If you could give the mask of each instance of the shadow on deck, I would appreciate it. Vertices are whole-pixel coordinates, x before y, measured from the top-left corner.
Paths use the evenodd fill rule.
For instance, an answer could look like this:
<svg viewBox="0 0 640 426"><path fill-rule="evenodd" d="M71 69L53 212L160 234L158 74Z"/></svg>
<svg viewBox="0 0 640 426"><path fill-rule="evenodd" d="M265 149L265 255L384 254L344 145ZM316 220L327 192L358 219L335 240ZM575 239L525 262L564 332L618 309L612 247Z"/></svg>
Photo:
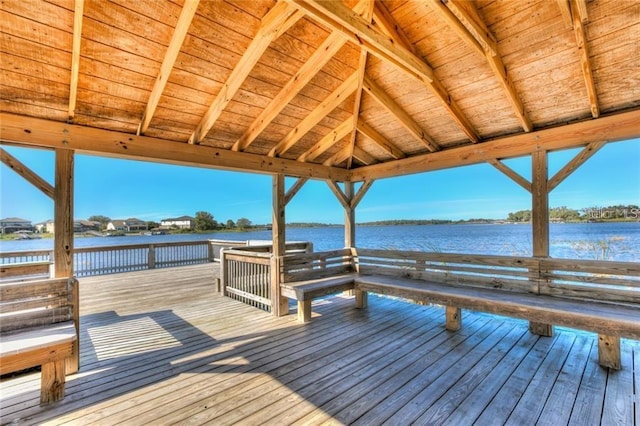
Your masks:
<svg viewBox="0 0 640 426"><path fill-rule="evenodd" d="M463 329L454 333L443 330L443 308L410 304L398 300L371 296L368 311L354 310L352 298L339 296L318 301L314 308L314 321L305 325L296 323L294 314L280 319L215 293L215 264L81 279L81 372L68 377L66 399L52 406L39 408L39 373L27 374L1 382L2 423L20 422L31 423L165 424L178 422L228 424L317 424L325 422L347 424L507 424L640 424L640 342L622 340L624 371L608 371L598 366L596 336L561 328L552 339L529 334L526 322L477 313L466 313Z"/></svg>

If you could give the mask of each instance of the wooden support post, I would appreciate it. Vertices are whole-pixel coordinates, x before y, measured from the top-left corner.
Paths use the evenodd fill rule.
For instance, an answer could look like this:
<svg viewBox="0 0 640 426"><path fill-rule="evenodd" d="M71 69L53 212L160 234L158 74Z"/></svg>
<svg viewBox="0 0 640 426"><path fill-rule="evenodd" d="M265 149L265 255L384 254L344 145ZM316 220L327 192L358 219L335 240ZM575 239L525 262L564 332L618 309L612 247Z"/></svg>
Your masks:
<svg viewBox="0 0 640 426"><path fill-rule="evenodd" d="M599 363L602 367L606 367L617 370L621 370L621 359L620 338L616 336L598 334L598 347Z"/></svg>
<svg viewBox="0 0 640 426"><path fill-rule="evenodd" d="M74 154L73 150L56 149L55 154L54 216L54 273L55 278L66 277L70 278L74 276L73 254L74 244L73 233L74 161ZM79 343L80 339L79 330L79 286L74 284L72 296L74 300L73 318L76 330L76 339L74 343L72 356L66 360L66 374L73 374L79 370Z"/></svg>
<svg viewBox="0 0 640 426"><path fill-rule="evenodd" d="M345 213L344 217L345 227L344 233L345 232L344 238L345 244L345 248L351 248L355 247L356 232L355 215L355 207L350 204L350 203L354 196L354 182L345 182L345 193L346 197L349 202L349 206L345 206Z"/></svg>
<svg viewBox="0 0 640 426"><path fill-rule="evenodd" d="M543 150L539 150L532 153L532 224L533 246L533 256L538 257L545 258L549 256L549 215L548 196L549 192L548 187L548 170L547 151ZM553 325L549 324L530 322L529 328L532 333L543 336L553 336Z"/></svg>
<svg viewBox="0 0 640 426"><path fill-rule="evenodd" d="M282 316L288 314L288 299L282 296L280 287L281 279L281 261L285 253L285 176L282 174L277 174L273 176L272 192L272 238L273 248L271 268L272 310L272 314L276 316Z"/></svg>
<svg viewBox="0 0 640 426"><path fill-rule="evenodd" d="M303 301L299 300L297 303L297 318L299 322L304 323L311 321L312 307L311 309L312 304L312 300L304 300Z"/></svg>
<svg viewBox="0 0 640 426"><path fill-rule="evenodd" d="M355 307L359 309L363 309L367 308L368 304L368 292L361 290L356 289L354 292L355 292Z"/></svg>
<svg viewBox="0 0 640 426"><path fill-rule="evenodd" d="M42 364L41 371L41 405L45 405L62 400L64 398L65 390L65 384L66 380L65 375L65 359L55 359L50 362Z"/></svg>
<svg viewBox="0 0 640 426"><path fill-rule="evenodd" d="M452 306L446 306L446 324L445 329L451 331L457 331L461 329L462 323L462 313L461 308L456 307Z"/></svg>
<svg viewBox="0 0 640 426"><path fill-rule="evenodd" d="M148 269L155 269L156 265L155 247L152 243L150 246L149 244L148 259Z"/></svg>

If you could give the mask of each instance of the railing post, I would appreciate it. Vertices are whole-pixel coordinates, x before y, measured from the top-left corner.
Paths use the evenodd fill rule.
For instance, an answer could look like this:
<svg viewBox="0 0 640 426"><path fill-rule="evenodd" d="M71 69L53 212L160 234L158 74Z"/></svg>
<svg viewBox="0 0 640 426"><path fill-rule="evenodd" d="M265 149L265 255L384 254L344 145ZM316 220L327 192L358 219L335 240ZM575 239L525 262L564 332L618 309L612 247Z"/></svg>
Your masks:
<svg viewBox="0 0 640 426"><path fill-rule="evenodd" d="M221 247L220 252L220 284L218 290L224 295L226 294L227 276L228 273L227 268L227 262L225 256L225 249Z"/></svg>
<svg viewBox="0 0 640 426"><path fill-rule="evenodd" d="M214 256L214 251L213 244L210 242L209 241L207 245L208 253L208 262L212 263L213 262L215 261Z"/></svg>
<svg viewBox="0 0 640 426"><path fill-rule="evenodd" d="M152 244L149 245L148 256L148 268L151 269L155 269L156 265L155 246Z"/></svg>

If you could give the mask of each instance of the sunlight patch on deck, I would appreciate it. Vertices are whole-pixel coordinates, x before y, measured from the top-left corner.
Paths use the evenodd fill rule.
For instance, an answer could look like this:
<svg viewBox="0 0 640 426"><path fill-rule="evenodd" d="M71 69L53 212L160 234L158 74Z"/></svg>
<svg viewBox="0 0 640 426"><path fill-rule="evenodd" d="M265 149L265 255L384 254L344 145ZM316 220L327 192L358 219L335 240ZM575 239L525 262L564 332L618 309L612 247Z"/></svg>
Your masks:
<svg viewBox="0 0 640 426"><path fill-rule="evenodd" d="M95 350L96 356L98 360L105 360L129 355L145 353L160 350L165 350L168 348L181 346L181 343L162 327L149 317L148 316L119 322L115 333L115 327L111 325L87 328L87 332Z"/></svg>

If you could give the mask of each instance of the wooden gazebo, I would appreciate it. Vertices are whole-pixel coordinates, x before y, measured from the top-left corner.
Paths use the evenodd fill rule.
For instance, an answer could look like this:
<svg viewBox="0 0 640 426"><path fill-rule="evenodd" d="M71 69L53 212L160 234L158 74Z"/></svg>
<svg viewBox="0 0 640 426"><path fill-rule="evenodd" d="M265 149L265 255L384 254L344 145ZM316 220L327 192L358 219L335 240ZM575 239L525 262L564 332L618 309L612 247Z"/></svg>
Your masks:
<svg viewBox="0 0 640 426"><path fill-rule="evenodd" d="M273 255L284 255L285 206L309 178L326 181L345 209L345 247L355 247L355 208L375 179L488 162L532 194L534 258L549 255L548 194L604 144L640 137L640 2L605 0L481 0L474 2L455 0L335 0L224 0L109 1L91 0L4 0L0 22L0 140L1 144L56 150L56 185L51 185L2 149L2 161L55 200L55 277L73 277L73 160L76 153L269 174L273 176ZM582 151L553 177L547 173L547 155L550 151L581 147ZM530 181L507 166L502 160L530 155L533 175ZM293 186L285 189L285 176L298 178ZM274 314L286 308L274 303Z"/></svg>

